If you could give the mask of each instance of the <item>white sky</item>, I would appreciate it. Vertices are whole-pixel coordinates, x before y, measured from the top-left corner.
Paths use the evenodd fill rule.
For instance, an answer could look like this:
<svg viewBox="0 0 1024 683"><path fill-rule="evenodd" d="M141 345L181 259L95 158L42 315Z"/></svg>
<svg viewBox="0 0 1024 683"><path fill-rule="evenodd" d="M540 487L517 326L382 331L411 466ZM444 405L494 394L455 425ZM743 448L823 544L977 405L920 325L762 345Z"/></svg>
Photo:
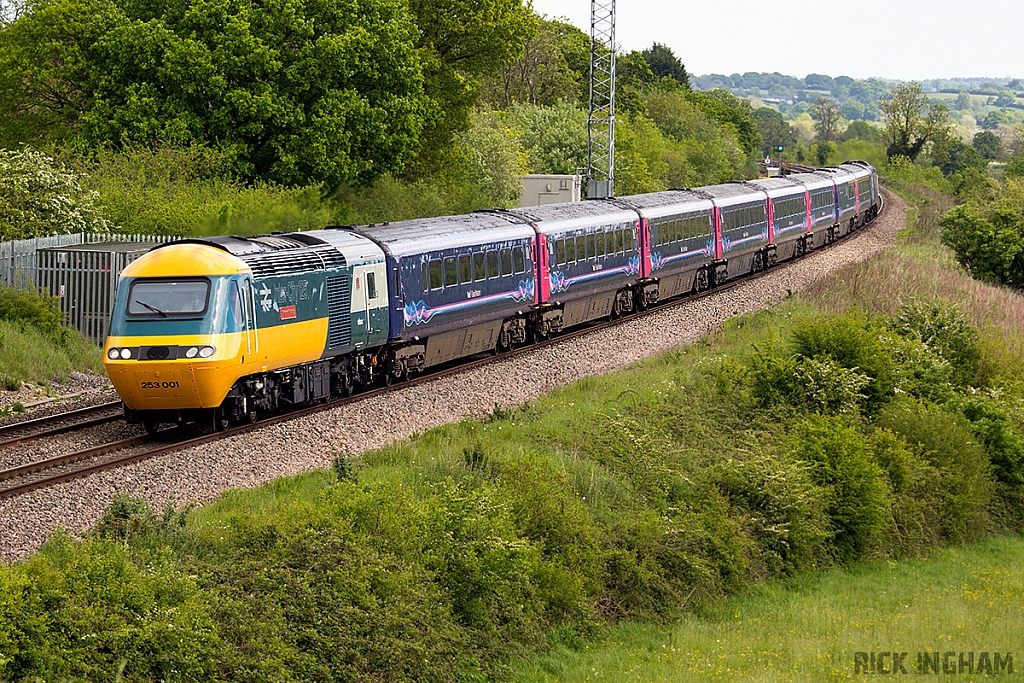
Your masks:
<svg viewBox="0 0 1024 683"><path fill-rule="evenodd" d="M616 39L623 50L645 49L657 41L670 46L691 74L761 72L775 72L798 77L813 73L859 78L882 77L904 80L964 77L1024 77L1024 0L849 0L842 2L815 0L716 0L616 0ZM590 0L532 0L535 11L553 18L565 18L589 34Z"/></svg>

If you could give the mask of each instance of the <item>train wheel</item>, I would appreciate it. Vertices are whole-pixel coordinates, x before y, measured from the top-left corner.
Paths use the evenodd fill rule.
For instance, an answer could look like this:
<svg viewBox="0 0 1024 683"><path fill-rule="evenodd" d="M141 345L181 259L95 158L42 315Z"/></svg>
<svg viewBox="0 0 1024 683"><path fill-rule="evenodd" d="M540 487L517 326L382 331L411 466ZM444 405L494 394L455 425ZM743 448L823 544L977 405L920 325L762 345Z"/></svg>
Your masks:
<svg viewBox="0 0 1024 683"><path fill-rule="evenodd" d="M218 408L213 411L212 418L212 424L213 430L217 432L226 431L230 425L229 420L224 415L223 411L219 408Z"/></svg>
<svg viewBox="0 0 1024 683"><path fill-rule="evenodd" d="M154 418L147 418L142 421L142 425L146 432L151 435L154 435L158 432L160 424L158 419Z"/></svg>

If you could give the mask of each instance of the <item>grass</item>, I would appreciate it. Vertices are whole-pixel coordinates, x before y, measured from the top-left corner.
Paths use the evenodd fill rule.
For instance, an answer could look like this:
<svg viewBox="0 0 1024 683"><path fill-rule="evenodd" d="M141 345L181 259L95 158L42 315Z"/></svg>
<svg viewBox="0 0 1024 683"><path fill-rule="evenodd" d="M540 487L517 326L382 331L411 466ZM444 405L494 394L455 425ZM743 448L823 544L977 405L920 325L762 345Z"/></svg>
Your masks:
<svg viewBox="0 0 1024 683"><path fill-rule="evenodd" d="M787 584L775 583L722 603L700 615L687 615L671 628L632 624L613 629L602 643L561 647L555 654L519 667L510 679L515 683L539 682L632 681L683 683L716 680L728 681L799 682L843 681L854 679L855 652L908 652L904 661L908 674L916 674L917 652L1014 653L1017 674L1023 668L1018 647L1024 640L1024 621L1020 617L1020 606L1024 601L1024 540L1004 537L984 540L968 548L949 548L928 559L873 564L851 570L811 575ZM961 675L955 680L980 680L983 676Z"/></svg>
<svg viewBox="0 0 1024 683"><path fill-rule="evenodd" d="M99 374L103 373L101 350L90 340L70 329L63 340L59 341L29 325L0 320L0 356L4 360L0 366L0 389L15 390L24 382L48 386L54 379L65 380L72 371L89 371Z"/></svg>

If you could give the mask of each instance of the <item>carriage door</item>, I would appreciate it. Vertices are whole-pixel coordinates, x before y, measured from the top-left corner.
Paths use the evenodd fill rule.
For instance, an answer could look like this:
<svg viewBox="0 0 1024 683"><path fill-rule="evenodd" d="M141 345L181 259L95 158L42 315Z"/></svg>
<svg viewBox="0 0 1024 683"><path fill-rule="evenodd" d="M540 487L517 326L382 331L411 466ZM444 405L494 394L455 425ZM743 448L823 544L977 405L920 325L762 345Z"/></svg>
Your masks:
<svg viewBox="0 0 1024 683"><path fill-rule="evenodd" d="M368 305L368 269L362 268L353 268L352 273L351 313L352 319L352 331L351 344L357 347L364 345L368 340L371 321Z"/></svg>

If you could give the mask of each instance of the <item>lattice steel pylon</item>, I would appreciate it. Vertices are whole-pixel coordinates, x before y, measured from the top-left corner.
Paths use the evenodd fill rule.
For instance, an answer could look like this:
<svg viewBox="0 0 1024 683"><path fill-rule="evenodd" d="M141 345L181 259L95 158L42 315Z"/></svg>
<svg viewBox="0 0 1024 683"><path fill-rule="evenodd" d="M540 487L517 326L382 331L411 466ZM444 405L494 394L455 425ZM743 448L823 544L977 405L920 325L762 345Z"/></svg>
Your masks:
<svg viewBox="0 0 1024 683"><path fill-rule="evenodd" d="M590 71L590 98L588 128L588 165L587 169L588 187L587 194L589 198L614 196L615 89L616 72L615 17L615 0L591 0L591 48Z"/></svg>

